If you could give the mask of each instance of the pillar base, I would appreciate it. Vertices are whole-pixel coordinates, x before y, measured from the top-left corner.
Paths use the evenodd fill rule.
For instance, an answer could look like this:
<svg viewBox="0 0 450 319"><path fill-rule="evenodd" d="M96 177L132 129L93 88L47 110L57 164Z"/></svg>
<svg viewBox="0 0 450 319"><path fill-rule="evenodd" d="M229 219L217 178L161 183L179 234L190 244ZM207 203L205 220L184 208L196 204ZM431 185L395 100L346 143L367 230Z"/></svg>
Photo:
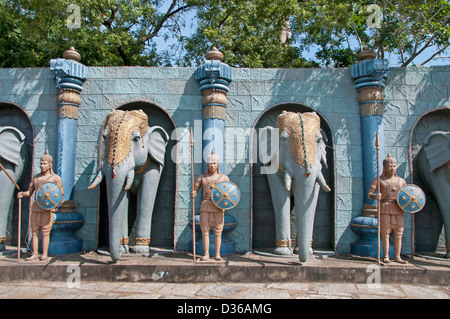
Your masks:
<svg viewBox="0 0 450 319"><path fill-rule="evenodd" d="M50 236L50 241L48 250L48 254L53 256L58 255L74 254L82 251L83 245L82 239L76 238L75 233L84 223L84 217L79 213L75 212L75 208L72 201L67 201L63 203L58 211L54 213L54 222Z"/></svg>
<svg viewBox="0 0 450 319"><path fill-rule="evenodd" d="M225 213L224 218L224 226L222 234L222 239L220 251L220 256L232 255L235 251L235 243L231 240L227 238L227 234L231 231L236 227L236 221L234 217L230 215ZM195 246L197 255L204 255L203 241L202 238L200 226L200 216L196 214L195 219L195 227L196 235ZM215 255L214 233L211 227L209 238L210 237L209 253L210 257ZM190 245L190 251L193 252L193 244L191 240ZM192 220L190 223L192 228Z"/></svg>
<svg viewBox="0 0 450 319"><path fill-rule="evenodd" d="M359 216L352 219L350 226L353 231L361 237L355 242L351 244L351 254L364 257L372 257L377 258L378 254L378 245L377 234L378 220L376 217L364 216ZM394 258L394 248L392 243L390 243L389 248L389 258ZM383 258L384 255L383 250L381 243L381 237L380 240L380 258Z"/></svg>

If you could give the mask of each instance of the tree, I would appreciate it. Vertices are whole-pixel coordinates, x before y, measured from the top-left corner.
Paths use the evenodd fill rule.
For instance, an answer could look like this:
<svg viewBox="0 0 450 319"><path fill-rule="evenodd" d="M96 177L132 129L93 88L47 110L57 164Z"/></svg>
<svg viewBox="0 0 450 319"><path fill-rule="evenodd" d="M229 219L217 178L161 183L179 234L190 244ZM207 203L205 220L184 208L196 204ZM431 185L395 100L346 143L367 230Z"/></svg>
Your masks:
<svg viewBox="0 0 450 319"><path fill-rule="evenodd" d="M302 51L312 46L318 46L316 57L326 66L349 66L355 62L355 53L364 46L368 46L376 52L379 58L384 58L387 53L398 54L403 67L410 65L427 49L433 49L431 56L420 65L423 65L449 48L450 24L450 3L446 0L345 0L330 1L320 0L304 0L298 2L301 9L293 19L293 35Z"/></svg>
<svg viewBox="0 0 450 319"><path fill-rule="evenodd" d="M298 9L297 0L209 0L202 3L198 8L198 24L195 34L187 39L185 48L187 53L179 64L186 65L197 65L203 63L205 54L215 45L225 56L224 62L235 67L246 67L261 68L276 67L280 68L287 67L310 67L317 66L315 62L308 61L301 56L301 52L295 47L291 45L291 41L288 35L289 31L289 21L291 16Z"/></svg>
<svg viewBox="0 0 450 319"><path fill-rule="evenodd" d="M155 66L161 64L162 56L157 50L153 39L164 31L170 34L176 34L183 26L183 22L179 15L190 9L196 4L195 0L148 1L134 0L130 1L120 0L69 0L57 1L43 0L37 1L11 0L0 2L0 30L3 36L0 42L0 66L4 67L39 66L48 66L49 60L62 55L62 52L72 45L82 54L83 63L90 66L103 65L140 65ZM68 28L75 25L73 19L79 19L80 27ZM68 12L68 8L80 9L77 16L74 12Z"/></svg>

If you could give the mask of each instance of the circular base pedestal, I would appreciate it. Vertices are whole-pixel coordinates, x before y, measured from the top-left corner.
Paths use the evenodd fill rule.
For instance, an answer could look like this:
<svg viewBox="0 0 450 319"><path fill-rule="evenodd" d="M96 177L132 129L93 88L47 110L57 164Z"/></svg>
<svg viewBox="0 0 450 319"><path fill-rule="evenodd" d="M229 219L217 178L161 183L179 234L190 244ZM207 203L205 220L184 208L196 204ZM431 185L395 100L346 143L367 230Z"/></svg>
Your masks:
<svg viewBox="0 0 450 319"><path fill-rule="evenodd" d="M83 241L80 239L75 238L71 240L55 241L50 241L48 250L48 254L51 256L62 255L72 254L77 253L82 251Z"/></svg>
<svg viewBox="0 0 450 319"><path fill-rule="evenodd" d="M377 243L375 239L375 243L360 242L356 242L351 244L351 254L364 257L370 257L377 258L378 255L377 250L378 252ZM392 244L390 244L389 249L389 258L393 258L394 256L394 249ZM380 258L383 258L384 256L383 248L380 245Z"/></svg>
<svg viewBox="0 0 450 319"><path fill-rule="evenodd" d="M220 255L223 256L230 255L234 253L235 251L235 244L234 242L227 239L222 236L222 241L220 249ZM196 255L203 256L204 252L203 242L200 238L200 240L196 240ZM215 253L214 235L210 235L209 255L214 257ZM193 251L192 248L192 240L190 243L190 250Z"/></svg>
<svg viewBox="0 0 450 319"><path fill-rule="evenodd" d="M364 257L372 257L376 258L378 255L378 242L377 238L378 232L378 220L376 217L366 216L359 216L352 219L350 226L353 231L360 236L359 240L351 244L351 254ZM392 258L394 257L394 248L391 242L389 248L389 257ZM380 256L382 259L384 255L383 250L381 243L381 237L380 240Z"/></svg>
<svg viewBox="0 0 450 319"><path fill-rule="evenodd" d="M232 255L235 251L235 243L227 238L227 234L233 230L236 226L236 219L232 216L226 213L225 212L224 219L224 227L222 233L222 239L221 243L220 252L221 256ZM200 255L204 255L204 251L203 244L202 235L200 227L200 216L196 214L195 218L195 222L196 240L195 238L196 246L196 254ZM209 237L210 241L209 246L209 256L215 256L214 232L211 227ZM190 243L190 251L193 252L192 240ZM192 219L190 222L192 228Z"/></svg>
<svg viewBox="0 0 450 319"><path fill-rule="evenodd" d="M82 251L83 245L82 239L76 238L75 231L82 227L84 221L83 216L79 213L74 211L74 206L67 202L61 205L60 211L54 213L54 221L50 236L50 241L48 250L48 254L53 256L58 255L74 254Z"/></svg>

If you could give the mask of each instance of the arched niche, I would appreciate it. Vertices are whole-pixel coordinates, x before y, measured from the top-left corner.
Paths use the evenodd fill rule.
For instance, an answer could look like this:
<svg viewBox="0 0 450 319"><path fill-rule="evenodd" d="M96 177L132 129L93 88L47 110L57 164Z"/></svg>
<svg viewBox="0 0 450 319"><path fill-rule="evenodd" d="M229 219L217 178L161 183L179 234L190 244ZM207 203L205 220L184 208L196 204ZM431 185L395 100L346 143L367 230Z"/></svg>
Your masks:
<svg viewBox="0 0 450 319"><path fill-rule="evenodd" d="M335 198L336 194L335 187L335 167L334 140L331 127L325 117L316 110L302 103L281 103L273 105L260 114L253 125L253 129L255 133L252 137L252 146L258 145L252 153L251 166L251 223L252 227L251 232L251 245L253 250L259 250L271 252L275 246L275 224L274 213L269 185L266 176L260 173L261 164L258 157L259 146L257 140L259 129L268 126L276 127L276 118L282 111L299 112L316 112L319 116L321 120L321 128L326 134L328 139L327 146L327 157L328 169L323 168L322 171L325 178L332 191L328 193L320 190L317 206L314 225L312 248L330 250L335 248L335 215L336 217ZM296 232L296 228L293 199L291 202L291 237L295 245Z"/></svg>
<svg viewBox="0 0 450 319"><path fill-rule="evenodd" d="M25 141L28 153L28 164L25 169L21 179L18 183L19 188L23 191L28 189L33 174L34 142L34 126L27 112L21 107L15 103L4 101L0 101L0 126L12 126L20 130L25 136ZM19 206L15 190L14 195L14 200L10 208L7 225L6 245L17 246L18 232L18 216ZM30 201L25 198L21 202L21 244L22 246L27 238L30 206Z"/></svg>
<svg viewBox="0 0 450 319"><path fill-rule="evenodd" d="M161 248L174 249L174 240L176 213L176 208L178 188L178 169L177 160L173 161L171 157L172 149L177 146L177 137L173 138L173 132L177 130L175 123L168 112L161 106L155 103L144 100L134 100L119 105L115 109L127 111L142 109L148 115L149 126L160 126L166 131L169 136L169 140L166 149L164 168L159 183L152 219L151 239L150 246ZM97 247L101 249L105 248L109 245L108 214L106 184L104 179L100 184L98 214L98 239ZM135 236L134 231L136 212L136 196L130 193L128 221L129 233L129 244L134 245ZM104 144L100 132L99 145L99 166L104 157ZM105 123L104 121L101 131L102 133Z"/></svg>
<svg viewBox="0 0 450 319"><path fill-rule="evenodd" d="M426 203L423 209L419 212L413 215L413 231L412 236L414 252L424 252L428 253L441 252L445 252L445 239L442 219L437 205L432 194L428 190L420 178L416 162L417 155L422 147L424 138L430 133L434 131L450 131L450 107L444 107L435 109L425 113L417 119L410 132L409 151L409 162L411 174L411 183L417 185L425 192L426 198Z"/></svg>

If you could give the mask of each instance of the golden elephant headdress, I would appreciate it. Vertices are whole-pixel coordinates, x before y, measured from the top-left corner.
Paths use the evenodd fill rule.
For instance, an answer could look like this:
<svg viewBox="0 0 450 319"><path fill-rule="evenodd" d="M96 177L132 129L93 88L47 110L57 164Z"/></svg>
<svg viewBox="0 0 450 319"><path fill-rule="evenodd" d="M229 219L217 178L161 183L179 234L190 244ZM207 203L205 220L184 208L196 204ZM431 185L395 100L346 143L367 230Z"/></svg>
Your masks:
<svg viewBox="0 0 450 319"><path fill-rule="evenodd" d="M313 165L316 155L316 136L320 129L320 119L316 112L310 112L300 113L283 111L277 118L277 124L280 134L284 129L289 134L290 140L290 149L291 155L295 162L301 166L308 168L312 163Z"/></svg>
<svg viewBox="0 0 450 319"><path fill-rule="evenodd" d="M106 148L107 150L107 160L110 165L115 166L123 161L128 155L130 151L132 134L135 130L139 130L142 138L144 136L148 128L148 116L141 110L124 111L120 110L113 110L108 114L105 127L108 137Z"/></svg>

